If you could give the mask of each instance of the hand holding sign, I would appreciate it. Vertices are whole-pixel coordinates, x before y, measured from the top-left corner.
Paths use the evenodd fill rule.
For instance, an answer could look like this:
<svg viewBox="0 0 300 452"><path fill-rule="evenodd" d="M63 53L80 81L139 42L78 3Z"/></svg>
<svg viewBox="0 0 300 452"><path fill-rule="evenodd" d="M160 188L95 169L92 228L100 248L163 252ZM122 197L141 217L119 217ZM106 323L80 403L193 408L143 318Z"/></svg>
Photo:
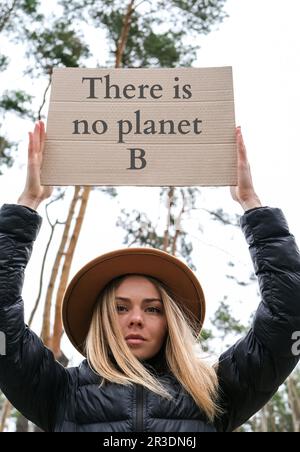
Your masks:
<svg viewBox="0 0 300 452"><path fill-rule="evenodd" d="M241 126L236 128L237 143L238 165L238 186L230 186L231 197L236 201L246 210L256 207L260 207L261 203L259 198L256 193L253 185L250 167L247 157L246 147L245 146L241 130Z"/></svg>
<svg viewBox="0 0 300 452"><path fill-rule="evenodd" d="M23 191L17 203L37 210L38 205L45 199L51 196L53 190L53 186L45 186L41 185L40 175L41 171L46 135L44 121L40 121L35 124L34 131L29 133L28 153L27 174L26 183Z"/></svg>

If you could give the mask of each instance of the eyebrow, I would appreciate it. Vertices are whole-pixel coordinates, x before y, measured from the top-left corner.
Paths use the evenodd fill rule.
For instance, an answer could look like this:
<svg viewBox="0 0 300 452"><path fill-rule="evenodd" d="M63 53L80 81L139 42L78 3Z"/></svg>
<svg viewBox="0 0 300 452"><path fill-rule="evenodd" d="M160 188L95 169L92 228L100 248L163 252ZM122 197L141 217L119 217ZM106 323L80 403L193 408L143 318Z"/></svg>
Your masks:
<svg viewBox="0 0 300 452"><path fill-rule="evenodd" d="M145 298L141 301L146 302L158 301L162 303L162 300L158 298ZM130 298L117 296L116 299L117 299L125 301L131 301L131 299Z"/></svg>

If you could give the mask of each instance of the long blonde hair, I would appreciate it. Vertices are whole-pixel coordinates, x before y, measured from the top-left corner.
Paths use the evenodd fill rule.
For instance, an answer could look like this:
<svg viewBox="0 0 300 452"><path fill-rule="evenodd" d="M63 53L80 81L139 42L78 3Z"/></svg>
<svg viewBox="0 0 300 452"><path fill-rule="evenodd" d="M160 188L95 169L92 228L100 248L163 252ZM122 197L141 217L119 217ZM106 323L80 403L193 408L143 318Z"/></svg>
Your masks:
<svg viewBox="0 0 300 452"><path fill-rule="evenodd" d="M90 366L102 379L102 386L106 380L117 384L130 385L134 383L142 385L162 397L172 399L171 395L154 375L133 355L122 334L118 321L118 315L116 310L115 291L120 284L127 275L123 275L111 281L100 294L99 299L95 307L86 341L86 354ZM218 381L215 368L199 356L199 347L201 350L196 331L196 321L186 312L183 305L176 302L176 295L160 281L147 275L142 275L154 284L162 297L168 328L168 332L165 344L165 355L168 368L175 377L192 397L196 403L204 412L211 422L220 411L217 403ZM112 362L110 354L112 354L119 368Z"/></svg>

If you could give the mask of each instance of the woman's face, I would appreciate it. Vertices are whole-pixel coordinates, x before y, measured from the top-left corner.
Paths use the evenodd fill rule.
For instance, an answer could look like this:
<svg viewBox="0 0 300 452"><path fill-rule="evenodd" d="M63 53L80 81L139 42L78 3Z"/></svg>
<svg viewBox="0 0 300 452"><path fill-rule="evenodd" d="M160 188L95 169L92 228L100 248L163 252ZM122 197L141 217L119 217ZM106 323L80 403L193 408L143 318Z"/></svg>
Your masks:
<svg viewBox="0 0 300 452"><path fill-rule="evenodd" d="M135 275L130 275L123 280L116 291L116 303L120 327L127 344L136 358L142 360L151 358L160 350L166 336L167 330L167 323L163 305L160 295L153 283L143 276ZM128 337L132 335L141 336L141 340Z"/></svg>

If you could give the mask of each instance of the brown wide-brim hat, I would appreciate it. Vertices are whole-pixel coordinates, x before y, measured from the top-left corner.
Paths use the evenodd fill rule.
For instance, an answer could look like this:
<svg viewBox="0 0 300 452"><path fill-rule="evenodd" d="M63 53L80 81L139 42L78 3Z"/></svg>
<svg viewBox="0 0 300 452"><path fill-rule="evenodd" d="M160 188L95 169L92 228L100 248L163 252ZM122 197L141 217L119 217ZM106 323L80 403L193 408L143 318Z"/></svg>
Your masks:
<svg viewBox="0 0 300 452"><path fill-rule="evenodd" d="M65 332L76 349L85 356L84 345L89 329L94 308L101 292L110 281L117 277L124 275L137 274L154 277L167 286L172 294L177 295L176 299L191 315L197 326L197 332L200 333L205 317L205 300L202 288L193 271L180 259L166 252L150 247L143 247L139 248L129 248L119 249L103 254L89 262L73 277L66 290L63 298L62 315Z"/></svg>

